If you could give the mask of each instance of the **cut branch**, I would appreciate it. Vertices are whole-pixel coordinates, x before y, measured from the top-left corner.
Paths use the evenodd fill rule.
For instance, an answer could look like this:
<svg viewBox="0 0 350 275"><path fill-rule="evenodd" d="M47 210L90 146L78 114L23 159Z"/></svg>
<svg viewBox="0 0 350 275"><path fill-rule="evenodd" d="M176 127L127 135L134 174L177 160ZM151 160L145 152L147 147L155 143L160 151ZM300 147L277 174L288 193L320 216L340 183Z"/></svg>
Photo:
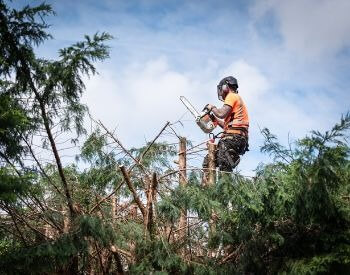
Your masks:
<svg viewBox="0 0 350 275"><path fill-rule="evenodd" d="M147 229L150 235L151 239L153 238L153 223L154 225L153 216L153 207L155 196L156 191L158 183L157 178L157 174L155 173L153 173L152 178L152 180L147 191L147 200L146 213L147 213L145 221L145 226Z"/></svg>
<svg viewBox="0 0 350 275"><path fill-rule="evenodd" d="M179 141L179 162L178 160L179 166L179 186L184 187L185 187L187 183L186 166L186 138L181 137ZM180 230L179 235L180 240L186 236L187 220L187 209L182 209L181 212L179 223L179 228L183 228L183 230Z"/></svg>
<svg viewBox="0 0 350 275"><path fill-rule="evenodd" d="M129 176L124 166L121 166L119 167L128 186L128 187L132 194L134 199L142 214L144 219L146 219L146 210L140 199L137 194L134 186L131 181Z"/></svg>

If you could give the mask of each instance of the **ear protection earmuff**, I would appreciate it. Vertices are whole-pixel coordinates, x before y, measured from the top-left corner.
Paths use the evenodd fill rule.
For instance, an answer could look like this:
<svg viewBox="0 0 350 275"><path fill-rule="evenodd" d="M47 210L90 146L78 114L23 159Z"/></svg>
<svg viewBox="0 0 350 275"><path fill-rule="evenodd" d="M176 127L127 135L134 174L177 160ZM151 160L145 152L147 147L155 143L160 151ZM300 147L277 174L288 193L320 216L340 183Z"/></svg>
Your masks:
<svg viewBox="0 0 350 275"><path fill-rule="evenodd" d="M224 100L226 96L229 91L229 88L227 84L224 84L220 86L219 84L217 87L218 99L222 101L224 101Z"/></svg>
<svg viewBox="0 0 350 275"><path fill-rule="evenodd" d="M229 90L229 88L227 84L223 84L221 88L222 92L227 93Z"/></svg>

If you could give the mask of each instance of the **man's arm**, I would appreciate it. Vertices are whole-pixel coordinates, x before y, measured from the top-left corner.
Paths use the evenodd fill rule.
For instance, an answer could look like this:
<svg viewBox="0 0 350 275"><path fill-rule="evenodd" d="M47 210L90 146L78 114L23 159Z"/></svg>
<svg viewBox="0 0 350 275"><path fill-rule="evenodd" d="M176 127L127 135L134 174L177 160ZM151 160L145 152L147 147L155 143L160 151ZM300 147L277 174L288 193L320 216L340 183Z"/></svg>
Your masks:
<svg viewBox="0 0 350 275"><path fill-rule="evenodd" d="M213 113L216 117L220 119L224 119L231 113L232 107L226 104L221 108L216 108L215 106L211 105L207 106Z"/></svg>

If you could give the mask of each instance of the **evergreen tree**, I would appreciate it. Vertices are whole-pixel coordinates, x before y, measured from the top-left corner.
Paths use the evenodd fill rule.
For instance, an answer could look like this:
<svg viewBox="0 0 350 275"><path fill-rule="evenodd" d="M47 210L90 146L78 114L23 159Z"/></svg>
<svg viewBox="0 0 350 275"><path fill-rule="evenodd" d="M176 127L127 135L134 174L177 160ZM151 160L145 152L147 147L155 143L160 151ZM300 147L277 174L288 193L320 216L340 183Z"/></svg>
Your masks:
<svg viewBox="0 0 350 275"><path fill-rule="evenodd" d="M49 5L44 4L34 7L27 6L20 10L11 9L5 2L0 1L0 31L1 115L0 143L1 171L0 176L1 180L0 189L1 208L6 214L3 225L8 223L8 216L13 222L14 230L16 238L9 240L15 252L8 255L19 255L18 250L32 245L43 239L51 239L43 231L43 227L47 226L59 231L67 231L62 226L60 219L66 219L64 215L58 216L50 210L51 206L64 210L66 204L70 213L68 220L62 222L70 225L68 229L74 231L72 225L80 222L76 220L80 208L74 204L72 196L72 189L69 169L64 169L56 141L57 131L61 133L75 131L78 137L85 132L82 124L87 108L79 102L85 87L81 77L97 73L92 62L103 60L109 56L108 47L103 43L112 37L106 33L96 34L92 37L86 36L84 41L60 50L58 60L50 60L38 58L33 49L51 36L45 30L49 27L45 22L45 17L54 13ZM55 165L46 166L39 158L35 151L33 140L38 135L42 137L42 147L48 149L54 155ZM29 257L18 266L19 270L25 265L28 271L30 264L25 264L32 259ZM31 220L26 217L30 212L34 213L37 219ZM69 257L73 253L68 251L66 261L72 261ZM42 246L35 248L36 252L43 251ZM9 265L2 270L10 270L14 267ZM70 141L77 142L76 137L72 136ZM24 162L23 158L30 158L31 162ZM74 267L70 270L76 270L77 264L73 263ZM42 254L50 253L52 249ZM76 262L76 255L72 260ZM45 244L46 249L51 248ZM27 254L23 251L22 256ZM62 242L60 237L58 243Z"/></svg>

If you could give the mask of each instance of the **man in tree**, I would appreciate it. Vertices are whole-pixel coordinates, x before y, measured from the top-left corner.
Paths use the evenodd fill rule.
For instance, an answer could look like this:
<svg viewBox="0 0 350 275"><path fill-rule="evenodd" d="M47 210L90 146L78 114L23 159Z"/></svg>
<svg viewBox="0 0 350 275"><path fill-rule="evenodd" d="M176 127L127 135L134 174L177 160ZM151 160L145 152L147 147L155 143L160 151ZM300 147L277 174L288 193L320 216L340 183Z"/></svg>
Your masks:
<svg viewBox="0 0 350 275"><path fill-rule="evenodd" d="M240 160L239 155L243 155L248 149L248 135L249 121L247 109L242 99L238 93L238 84L237 79L231 76L229 76L222 79L217 86L218 99L224 102L223 108L218 108L210 104L206 105L213 115L213 119L215 124L224 129L223 134L218 144L218 148L216 154L216 165L219 167L220 171L230 172L239 164ZM208 168L208 157L206 156L203 163L203 168Z"/></svg>

